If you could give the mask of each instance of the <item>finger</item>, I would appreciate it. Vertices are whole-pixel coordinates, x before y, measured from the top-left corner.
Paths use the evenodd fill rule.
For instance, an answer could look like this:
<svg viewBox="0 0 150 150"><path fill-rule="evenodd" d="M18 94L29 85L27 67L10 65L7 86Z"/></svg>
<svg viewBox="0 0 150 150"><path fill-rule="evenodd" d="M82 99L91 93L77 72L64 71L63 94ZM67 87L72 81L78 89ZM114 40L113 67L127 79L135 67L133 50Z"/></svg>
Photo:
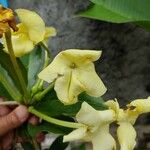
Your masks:
<svg viewBox="0 0 150 150"><path fill-rule="evenodd" d="M1 141L1 149L4 150L8 150L11 145L12 144L14 135L13 132L10 132L4 136L3 135L3 139Z"/></svg>
<svg viewBox="0 0 150 150"><path fill-rule="evenodd" d="M33 115L29 117L31 118L27 119L29 120L27 121L33 125L37 125L39 122L39 118Z"/></svg>
<svg viewBox="0 0 150 150"><path fill-rule="evenodd" d="M19 126L24 122L25 122L28 117L29 114L26 107L22 105L21 105L17 107L14 111L7 115L0 118L0 136L3 135L9 131Z"/></svg>
<svg viewBox="0 0 150 150"><path fill-rule="evenodd" d="M10 109L8 107L4 106L0 106L0 116L4 116L10 113Z"/></svg>

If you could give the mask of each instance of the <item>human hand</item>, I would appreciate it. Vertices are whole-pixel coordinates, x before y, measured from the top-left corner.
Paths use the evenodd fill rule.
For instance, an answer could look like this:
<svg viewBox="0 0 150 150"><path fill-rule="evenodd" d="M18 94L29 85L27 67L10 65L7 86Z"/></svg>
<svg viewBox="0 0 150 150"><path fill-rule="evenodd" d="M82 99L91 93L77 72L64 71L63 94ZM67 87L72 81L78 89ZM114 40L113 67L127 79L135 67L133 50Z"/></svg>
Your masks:
<svg viewBox="0 0 150 150"><path fill-rule="evenodd" d="M18 127L28 119L29 114L26 107L22 105L19 106L12 111L11 109L6 106L0 106L0 149L3 150L7 150L11 144L12 144L14 135L13 130L14 129ZM2 97L1 99L0 97L0 101L3 101Z"/></svg>

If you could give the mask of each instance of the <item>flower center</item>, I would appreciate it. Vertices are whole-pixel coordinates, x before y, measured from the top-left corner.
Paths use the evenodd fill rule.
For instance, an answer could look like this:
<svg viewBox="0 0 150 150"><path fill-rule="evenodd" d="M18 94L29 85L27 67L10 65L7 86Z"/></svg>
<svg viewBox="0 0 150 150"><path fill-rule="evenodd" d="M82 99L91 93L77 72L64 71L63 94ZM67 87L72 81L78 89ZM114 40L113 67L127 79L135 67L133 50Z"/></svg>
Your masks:
<svg viewBox="0 0 150 150"><path fill-rule="evenodd" d="M72 65L71 63L69 67L72 69L78 68L77 67L75 63L72 63Z"/></svg>

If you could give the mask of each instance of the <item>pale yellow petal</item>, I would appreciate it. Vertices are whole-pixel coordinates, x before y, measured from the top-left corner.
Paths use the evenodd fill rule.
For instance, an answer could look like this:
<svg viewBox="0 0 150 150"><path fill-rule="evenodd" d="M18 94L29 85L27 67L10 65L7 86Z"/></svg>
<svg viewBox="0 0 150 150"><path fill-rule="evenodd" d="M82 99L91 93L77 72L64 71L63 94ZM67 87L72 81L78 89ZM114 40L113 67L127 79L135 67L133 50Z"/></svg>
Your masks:
<svg viewBox="0 0 150 150"><path fill-rule="evenodd" d="M110 123L114 121L114 117L115 115L114 111L110 110L98 111L96 110L87 103L85 102L83 102L81 108L77 114L76 117L77 121L81 123L86 124L86 125L94 127L95 126L99 127L100 125Z"/></svg>
<svg viewBox="0 0 150 150"><path fill-rule="evenodd" d="M109 132L109 126L102 126L95 134L92 139L93 149L94 150L116 150L116 143L114 139L110 133Z"/></svg>
<svg viewBox="0 0 150 150"><path fill-rule="evenodd" d="M138 99L131 102L128 106L129 108L132 107L136 107L132 110L134 111L137 111L138 114L146 113L150 112L150 98L146 99Z"/></svg>
<svg viewBox="0 0 150 150"><path fill-rule="evenodd" d="M109 101L105 102L105 106L106 105L115 112L116 115L115 116L116 120L119 116L120 114L120 107L118 102L116 98L115 100L107 100Z"/></svg>
<svg viewBox="0 0 150 150"><path fill-rule="evenodd" d="M91 96L96 96L94 97L102 96L106 91L107 90L105 86L100 78L97 74L95 70L94 64L93 63L90 63L86 64L82 64L82 66L80 66L80 67L76 69L75 73L81 83L81 85L82 83L84 87L87 94Z"/></svg>
<svg viewBox="0 0 150 150"><path fill-rule="evenodd" d="M27 28L30 39L36 43L37 43L44 40L45 32L45 24L41 17L36 13L32 11L24 9L17 9L16 12L19 18L23 25L25 25L26 29Z"/></svg>
<svg viewBox="0 0 150 150"><path fill-rule="evenodd" d="M83 90L82 85L78 81L71 71L67 71L69 72L64 73L64 75L59 77L59 79L58 77L55 83L55 87L54 88L56 92L59 99L65 104L73 104L77 102L77 97L82 91L83 93Z"/></svg>
<svg viewBox="0 0 150 150"><path fill-rule="evenodd" d="M46 39L50 37L56 36L56 32L57 33L55 28L53 27L46 27L45 37L44 38Z"/></svg>
<svg viewBox="0 0 150 150"><path fill-rule="evenodd" d="M136 132L134 128L130 123L126 122L120 122L119 125L120 125L117 130L117 134L120 146L121 147L120 150L133 150L136 144L136 140L135 142L136 136Z"/></svg>
<svg viewBox="0 0 150 150"><path fill-rule="evenodd" d="M58 54L54 59L50 65L48 66L38 74L38 77L43 80L49 83L53 82L56 78L60 76L60 77L64 75L65 71L69 71L67 67L66 68L66 63L67 61L65 60Z"/></svg>
<svg viewBox="0 0 150 150"><path fill-rule="evenodd" d="M22 34L26 34L27 37L28 35L28 31L26 27L23 23L19 23L18 25L17 23L18 31L14 32L12 30L11 34L12 32L12 36L15 35Z"/></svg>
<svg viewBox="0 0 150 150"><path fill-rule="evenodd" d="M19 34L17 35L13 35L12 38L12 42L15 56L18 57L20 57L26 54L27 54L33 50L34 46L32 41L30 41L30 39L24 34ZM5 39L3 39L4 41L4 51L8 52L6 44Z"/></svg>
<svg viewBox="0 0 150 150"><path fill-rule="evenodd" d="M82 84L78 81L76 77L73 73L72 71L70 83L68 89L68 95L70 102L70 104L76 103L78 99L78 97L77 99L78 95L84 91L84 88Z"/></svg>
<svg viewBox="0 0 150 150"><path fill-rule="evenodd" d="M72 62L76 62L78 64L83 65L79 63L83 62L87 62L85 61L92 62L98 60L100 57L102 52L100 51L91 50L87 50L71 49L67 49L69 50L62 51L61 54L62 55L67 59L71 61Z"/></svg>
<svg viewBox="0 0 150 150"><path fill-rule="evenodd" d="M79 111L76 116L77 121L79 122L90 126L91 125L98 125L100 121L98 120L100 119L98 111L96 110L91 106L87 103L85 102L83 102Z"/></svg>
<svg viewBox="0 0 150 150"><path fill-rule="evenodd" d="M86 127L84 128L79 128L73 131L67 135L66 134L63 138L63 142L73 141L78 140L82 140L86 135L87 128Z"/></svg>

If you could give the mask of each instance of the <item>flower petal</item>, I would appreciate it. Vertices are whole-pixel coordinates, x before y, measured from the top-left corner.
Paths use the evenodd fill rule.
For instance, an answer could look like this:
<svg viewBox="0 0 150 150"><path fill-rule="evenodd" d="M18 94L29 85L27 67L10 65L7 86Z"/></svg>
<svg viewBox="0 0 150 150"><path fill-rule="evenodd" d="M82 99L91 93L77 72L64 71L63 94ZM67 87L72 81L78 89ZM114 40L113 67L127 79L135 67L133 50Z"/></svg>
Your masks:
<svg viewBox="0 0 150 150"><path fill-rule="evenodd" d="M98 130L94 136L93 135L92 142L93 146L93 150L116 150L116 143L114 139L110 133L109 132L109 126L108 126L104 125L106 126L102 126L99 131Z"/></svg>
<svg viewBox="0 0 150 150"><path fill-rule="evenodd" d="M133 106L134 107L136 108L132 110L135 111L137 111L138 114L146 113L150 112L150 98L146 99L138 99L133 101L128 105L127 105L129 108Z"/></svg>
<svg viewBox="0 0 150 150"><path fill-rule="evenodd" d="M68 69L65 64L67 63L67 60L64 60L63 57L59 56L61 55L59 53L54 59L50 65L48 66L38 74L38 77L43 80L49 82L47 83L51 83L52 82L60 76L63 76L66 70L67 72L68 70Z"/></svg>
<svg viewBox="0 0 150 150"><path fill-rule="evenodd" d="M119 125L120 125L117 130L117 134L121 149L122 150L133 150L136 144L136 140L135 142L136 136L136 132L134 128L131 124L132 123L124 122L120 122Z"/></svg>
<svg viewBox="0 0 150 150"><path fill-rule="evenodd" d="M116 98L115 100L109 100L106 102L105 103L108 107L114 111L116 115L116 117L115 115L116 119L118 119L121 112L121 110L118 102Z"/></svg>
<svg viewBox="0 0 150 150"><path fill-rule="evenodd" d="M45 24L41 17L36 13L35 12L24 9L17 9L16 12L20 20L26 27L27 28L30 39L36 43L37 43L44 40L45 32Z"/></svg>
<svg viewBox="0 0 150 150"><path fill-rule="evenodd" d="M46 38L56 36L56 32L57 33L55 28L53 27L46 27L45 37L43 38L48 39Z"/></svg>
<svg viewBox="0 0 150 150"><path fill-rule="evenodd" d="M12 38L12 42L15 56L18 57L24 56L23 55L28 53L33 50L34 46L32 41L30 41L30 40L26 34L20 34L16 35L13 35ZM4 51L8 52L6 44L5 38L3 38L4 43L4 47L5 47Z"/></svg>
<svg viewBox="0 0 150 150"><path fill-rule="evenodd" d="M64 59L67 59L71 61L72 62L76 62L80 64L81 65L82 65L81 62L87 62L85 61L92 62L98 60L100 57L102 52L100 51L91 50L87 50L71 49L67 49L69 50L62 51L61 54L62 55L66 58Z"/></svg>
<svg viewBox="0 0 150 150"><path fill-rule="evenodd" d="M81 123L85 124L92 127L96 126L98 127L103 124L110 123L114 120L114 111L110 110L98 111L96 110L87 103L85 102L83 102L81 108L77 114L76 117L77 121Z"/></svg>
<svg viewBox="0 0 150 150"><path fill-rule="evenodd" d="M90 63L86 64L82 64L82 66L80 66L80 68L75 72L77 77L78 77L79 81L82 83L85 88L86 93L92 96L99 97L97 96L102 96L106 91L107 90L105 86L100 78L97 74L95 70L94 64Z"/></svg>
<svg viewBox="0 0 150 150"><path fill-rule="evenodd" d="M83 87L82 86L78 81L71 71L66 72L63 76L61 76L58 78L57 79L55 83L55 87L54 88L56 92L59 99L65 104L72 104L77 102L77 97L80 93L84 91ZM62 91L63 89L63 93Z"/></svg>
<svg viewBox="0 0 150 150"><path fill-rule="evenodd" d="M79 140L83 139L86 135L87 128L79 128L73 131L69 134L64 136L63 138L63 142L65 142Z"/></svg>

